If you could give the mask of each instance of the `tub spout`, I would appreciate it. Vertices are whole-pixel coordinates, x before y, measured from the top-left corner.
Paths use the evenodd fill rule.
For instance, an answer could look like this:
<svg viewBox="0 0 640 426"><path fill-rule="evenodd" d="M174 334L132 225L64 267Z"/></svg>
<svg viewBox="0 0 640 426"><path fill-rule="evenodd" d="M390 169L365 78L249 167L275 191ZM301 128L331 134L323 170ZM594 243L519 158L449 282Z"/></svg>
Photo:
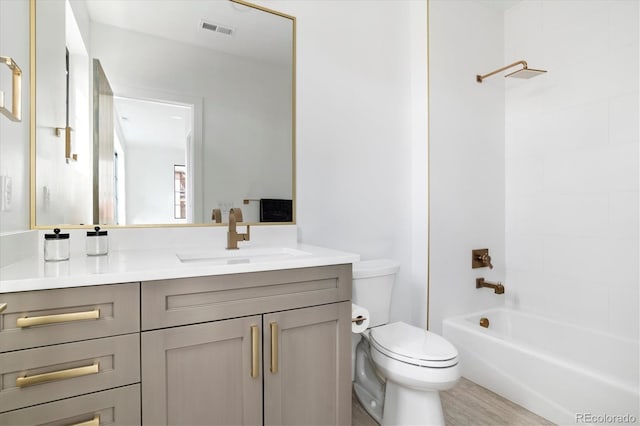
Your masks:
<svg viewBox="0 0 640 426"><path fill-rule="evenodd" d="M501 282L494 283L488 282L486 282L484 278L476 278L476 288L483 288L485 287L494 289L494 293L497 294L504 294L504 287Z"/></svg>

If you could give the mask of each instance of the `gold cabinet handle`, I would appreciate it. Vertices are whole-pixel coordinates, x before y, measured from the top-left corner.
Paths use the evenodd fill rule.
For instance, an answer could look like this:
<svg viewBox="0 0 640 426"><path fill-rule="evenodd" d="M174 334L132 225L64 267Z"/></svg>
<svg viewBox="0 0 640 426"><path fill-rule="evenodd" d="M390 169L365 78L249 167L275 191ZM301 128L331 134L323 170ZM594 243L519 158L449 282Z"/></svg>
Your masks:
<svg viewBox="0 0 640 426"><path fill-rule="evenodd" d="M96 363L89 366L75 368L57 371L30 376L18 377L16 380L16 386L20 388L43 383L79 377L99 373L99 363Z"/></svg>
<svg viewBox="0 0 640 426"><path fill-rule="evenodd" d="M16 323L18 327L22 328L48 324L69 322L93 319L100 319L100 309L95 309L91 311L71 313L52 315L32 317L26 317L17 319Z"/></svg>
<svg viewBox="0 0 640 426"><path fill-rule="evenodd" d="M0 64L4 64L12 71L12 106L10 110L5 107L4 92L0 97L0 112L12 121L17 122L21 122L21 83L22 71L11 57L0 56Z"/></svg>
<svg viewBox="0 0 640 426"><path fill-rule="evenodd" d="M83 422L71 425L69 426L99 426L100 424L100 417L99 415L95 415L93 419L88 421Z"/></svg>
<svg viewBox="0 0 640 426"><path fill-rule="evenodd" d="M251 325L251 337L252 341L251 346L252 353L251 372L251 377L256 379L259 375L259 331L257 325Z"/></svg>
<svg viewBox="0 0 640 426"><path fill-rule="evenodd" d="M279 330L277 322L270 323L271 339L271 363L270 370L272 374L276 374L278 371L278 365L279 363L278 358L279 354L278 349L278 336Z"/></svg>
<svg viewBox="0 0 640 426"><path fill-rule="evenodd" d="M1 313L7 309L8 305L7 303L0 303L0 313Z"/></svg>

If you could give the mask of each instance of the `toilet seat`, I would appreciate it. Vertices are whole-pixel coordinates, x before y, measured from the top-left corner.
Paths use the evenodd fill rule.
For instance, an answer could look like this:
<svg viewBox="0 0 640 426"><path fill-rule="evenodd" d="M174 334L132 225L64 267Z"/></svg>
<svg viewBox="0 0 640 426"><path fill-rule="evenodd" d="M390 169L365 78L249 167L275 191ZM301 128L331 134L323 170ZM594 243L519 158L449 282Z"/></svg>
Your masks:
<svg viewBox="0 0 640 426"><path fill-rule="evenodd" d="M396 322L382 326L370 329L370 341L372 346L381 353L397 361L422 367L445 368L457 365L457 351L453 345L442 337L434 333L402 322Z"/></svg>

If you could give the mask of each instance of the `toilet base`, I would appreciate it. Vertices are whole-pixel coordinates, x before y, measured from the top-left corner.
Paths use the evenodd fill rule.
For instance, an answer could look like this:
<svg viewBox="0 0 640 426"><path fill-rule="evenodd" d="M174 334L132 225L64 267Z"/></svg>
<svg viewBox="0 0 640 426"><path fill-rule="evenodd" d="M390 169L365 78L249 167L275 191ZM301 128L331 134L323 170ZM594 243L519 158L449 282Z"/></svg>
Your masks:
<svg viewBox="0 0 640 426"><path fill-rule="evenodd" d="M383 413L381 425L386 426L417 425L445 426L444 416L438 391L420 391L406 387L402 387L387 379Z"/></svg>

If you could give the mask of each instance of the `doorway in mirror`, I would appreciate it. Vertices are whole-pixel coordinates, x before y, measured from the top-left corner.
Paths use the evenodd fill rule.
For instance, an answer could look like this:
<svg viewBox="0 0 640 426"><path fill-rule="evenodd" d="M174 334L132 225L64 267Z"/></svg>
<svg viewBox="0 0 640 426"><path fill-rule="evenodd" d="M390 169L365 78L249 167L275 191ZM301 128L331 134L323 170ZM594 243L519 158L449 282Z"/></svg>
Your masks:
<svg viewBox="0 0 640 426"><path fill-rule="evenodd" d="M118 161L117 192L118 225L137 224L178 223L190 223L193 219L194 203L193 178L194 174L192 133L193 129L194 105L185 104L164 100L114 96L114 138ZM179 198L180 214L176 214L176 165L180 166L181 185Z"/></svg>

